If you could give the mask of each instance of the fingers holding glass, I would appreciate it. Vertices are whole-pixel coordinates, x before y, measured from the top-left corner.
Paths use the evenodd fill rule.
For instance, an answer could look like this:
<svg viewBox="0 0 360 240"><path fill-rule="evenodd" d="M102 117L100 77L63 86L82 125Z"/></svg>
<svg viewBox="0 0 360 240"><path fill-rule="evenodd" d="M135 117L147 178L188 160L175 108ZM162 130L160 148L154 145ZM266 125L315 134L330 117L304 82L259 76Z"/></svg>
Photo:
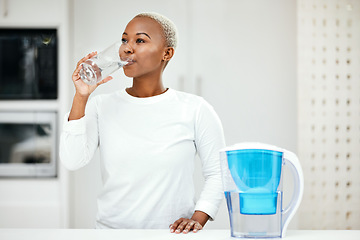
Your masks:
<svg viewBox="0 0 360 240"><path fill-rule="evenodd" d="M72 78L74 82L79 80L81 79L79 73L82 68L82 63L91 58L97 54L96 50L95 52L92 52L88 54L77 62L77 64L76 68L73 73Z"/></svg>

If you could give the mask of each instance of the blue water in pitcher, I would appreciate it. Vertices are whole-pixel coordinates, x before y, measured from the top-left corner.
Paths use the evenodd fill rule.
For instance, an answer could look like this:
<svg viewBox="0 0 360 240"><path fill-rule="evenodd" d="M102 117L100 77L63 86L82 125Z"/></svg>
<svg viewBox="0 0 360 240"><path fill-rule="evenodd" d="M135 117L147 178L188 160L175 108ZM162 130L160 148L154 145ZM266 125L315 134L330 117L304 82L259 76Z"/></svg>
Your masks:
<svg viewBox="0 0 360 240"><path fill-rule="evenodd" d="M233 179L239 190L240 213L250 215L267 215L276 214L277 210L279 192L278 191L278 187L280 182L282 165L283 163L283 154L284 153L270 150L258 149L239 149L241 150L226 151L227 156L228 166Z"/></svg>

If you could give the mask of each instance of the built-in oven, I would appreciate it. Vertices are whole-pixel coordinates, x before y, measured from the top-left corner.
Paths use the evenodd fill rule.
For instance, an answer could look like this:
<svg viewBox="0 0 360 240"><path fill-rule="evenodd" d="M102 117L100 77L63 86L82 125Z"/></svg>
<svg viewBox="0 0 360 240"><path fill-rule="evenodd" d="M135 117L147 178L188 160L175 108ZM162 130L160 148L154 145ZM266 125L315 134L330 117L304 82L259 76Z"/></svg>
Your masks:
<svg viewBox="0 0 360 240"><path fill-rule="evenodd" d="M47 99L57 99L58 89L58 42L56 29L26 28L0 28L0 100L24 100Z"/></svg>
<svg viewBox="0 0 360 240"><path fill-rule="evenodd" d="M56 123L56 112L46 111L26 111L22 112L8 111L0 111L0 177L57 177L57 163L56 158L57 154Z"/></svg>

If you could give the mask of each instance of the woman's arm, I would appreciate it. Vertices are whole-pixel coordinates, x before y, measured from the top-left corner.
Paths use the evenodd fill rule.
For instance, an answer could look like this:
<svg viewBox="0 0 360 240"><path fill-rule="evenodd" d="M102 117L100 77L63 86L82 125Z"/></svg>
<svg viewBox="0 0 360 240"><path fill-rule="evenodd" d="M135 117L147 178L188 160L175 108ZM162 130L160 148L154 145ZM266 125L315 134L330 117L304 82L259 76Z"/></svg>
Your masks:
<svg viewBox="0 0 360 240"><path fill-rule="evenodd" d="M220 157L219 150L225 147L225 139L221 122L213 107L204 100L198 112L195 131L196 135L195 142L200 159L202 163L202 172L205 179L204 185L199 198L194 209L196 210L204 212L209 215L209 220L214 220L220 205L224 197L221 176Z"/></svg>
<svg viewBox="0 0 360 240"><path fill-rule="evenodd" d="M89 85L83 82L81 78L80 77L79 73L82 68L82 63L91 58L97 54L97 52L92 52L80 60L77 64L77 66L72 76L72 80L74 84L76 91L75 95L73 99L73 102L70 114L69 115L69 121L72 120L76 120L82 118L85 114L85 108L89 97L92 92L100 85L112 79L112 77L110 76L97 83L96 85Z"/></svg>
<svg viewBox="0 0 360 240"><path fill-rule="evenodd" d="M225 143L222 125L218 116L212 107L204 100L199 109L196 117L195 132L195 142L198 153L202 162L202 170L205 181L203 189L195 207L195 211L191 219L185 219L183 218L178 220L171 225L170 230L172 232L179 233L181 232L186 233L192 230L195 232L203 227L209 219L213 221L223 198L221 174L219 154L219 150L225 147Z"/></svg>
<svg viewBox="0 0 360 240"><path fill-rule="evenodd" d="M60 138L60 146L59 151L60 159L62 163L67 169L72 170L76 170L88 164L92 158L98 146L98 140L99 136L97 122L97 107L96 98L92 98L87 104L86 109L86 116L84 112L83 116L78 119L70 120L69 114L66 114L64 118L63 129Z"/></svg>
<svg viewBox="0 0 360 240"><path fill-rule="evenodd" d="M76 170L86 165L90 161L96 150L98 145L98 134L96 100L88 104L89 95L96 89L96 87L112 79L111 77L107 77L96 85L90 86L83 82L79 75L82 65L80 64L97 54L94 52L89 54L78 62L75 70L72 76L72 80L76 90L71 110L64 120L63 129L60 139L60 159L65 167L70 170ZM87 112L85 117L85 108Z"/></svg>
<svg viewBox="0 0 360 240"><path fill-rule="evenodd" d="M75 120L77 120L85 116L85 110L86 106L89 96L83 96L79 94L76 92L74 97L73 100L72 107L69 116L68 121Z"/></svg>

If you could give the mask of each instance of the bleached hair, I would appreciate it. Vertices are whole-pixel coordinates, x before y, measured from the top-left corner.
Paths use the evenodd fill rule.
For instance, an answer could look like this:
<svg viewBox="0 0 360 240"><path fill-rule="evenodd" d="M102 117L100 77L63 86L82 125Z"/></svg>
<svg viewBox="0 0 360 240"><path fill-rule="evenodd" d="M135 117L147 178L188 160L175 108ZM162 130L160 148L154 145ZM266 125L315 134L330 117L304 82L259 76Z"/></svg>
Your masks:
<svg viewBox="0 0 360 240"><path fill-rule="evenodd" d="M164 16L158 13L152 12L145 12L137 15L133 18L140 17L147 17L154 20L158 23L159 23L161 27L163 30L165 39L167 46L168 47L172 47L176 50L178 39L178 34L177 29L175 25L171 20Z"/></svg>

